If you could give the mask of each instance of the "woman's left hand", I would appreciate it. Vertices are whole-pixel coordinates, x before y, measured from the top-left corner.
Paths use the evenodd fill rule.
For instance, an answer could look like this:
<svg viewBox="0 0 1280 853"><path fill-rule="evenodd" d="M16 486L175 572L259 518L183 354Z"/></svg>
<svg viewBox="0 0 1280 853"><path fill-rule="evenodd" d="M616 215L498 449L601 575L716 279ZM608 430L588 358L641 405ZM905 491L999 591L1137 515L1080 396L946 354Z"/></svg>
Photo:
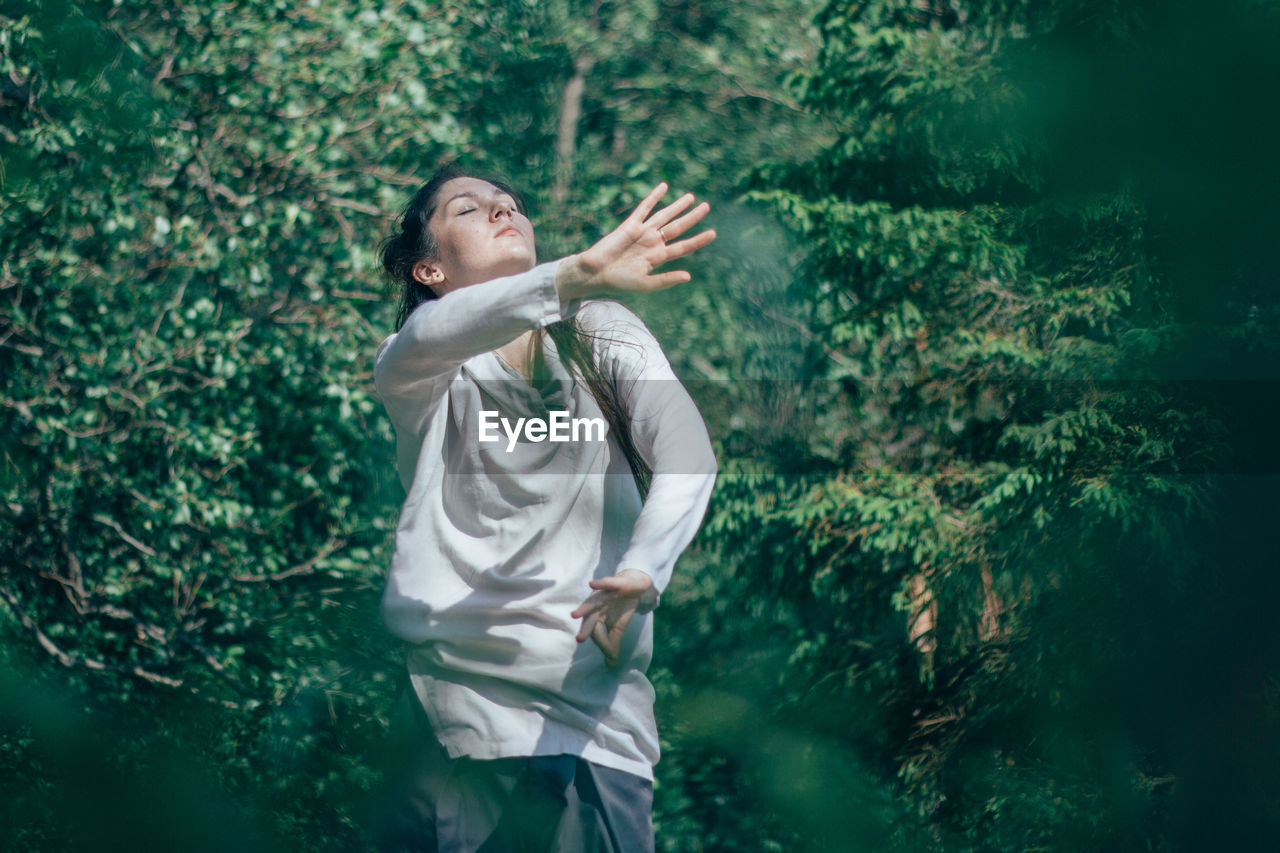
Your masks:
<svg viewBox="0 0 1280 853"><path fill-rule="evenodd" d="M643 594L652 587L652 580L648 574L637 569L625 569L615 575L590 581L589 586L596 591L578 608L570 614L574 618L585 617L576 639L580 643L590 637L603 651L607 667L613 667L619 664L621 640Z"/></svg>

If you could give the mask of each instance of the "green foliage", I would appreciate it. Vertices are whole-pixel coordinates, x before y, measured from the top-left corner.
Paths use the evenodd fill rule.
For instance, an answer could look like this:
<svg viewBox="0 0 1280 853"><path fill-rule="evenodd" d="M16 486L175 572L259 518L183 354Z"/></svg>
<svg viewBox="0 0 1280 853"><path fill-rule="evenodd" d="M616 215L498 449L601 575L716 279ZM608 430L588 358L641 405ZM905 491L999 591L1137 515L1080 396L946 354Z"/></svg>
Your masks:
<svg viewBox="0 0 1280 853"><path fill-rule="evenodd" d="M393 301L378 290L376 247L388 220L435 164L452 156L504 172L529 193L544 258L583 248L660 178L713 199L719 241L690 262L696 283L636 302L705 413L723 465L707 523L664 600L654 678L664 746L655 799L660 849L949 851L1253 849L1280 815L1275 685L1280 649L1265 630L1278 589L1265 536L1274 519L1276 327L1274 112L1250 84L1275 78L1275 4L1028 2L634 2L165 3L27 1L0 5L0 628L5 822L17 847L76 850L88 837L147 847L361 848L399 659L376 611L398 501L389 427L369 381L373 348L391 326ZM154 808L179 817L136 833Z"/></svg>
<svg viewBox="0 0 1280 853"><path fill-rule="evenodd" d="M222 710L204 721L219 733L191 741L234 791L285 821L299 796L338 807L314 812L302 837L354 838L353 796L373 783L365 754L344 751L376 739L395 668L394 647L376 620L376 603L394 517L395 478L372 460L388 459L391 436L370 382L370 352L389 324L390 306L368 287L383 208L401 200L395 176L458 142L459 130L441 104L461 79L447 50L449 24L430 3L387 6L102 4L28 6L5 21L4 70L15 85L5 112L3 365L3 584L10 635L26 634L32 652L72 667L72 678L105 700L171 703L166 728L179 739L178 697L193 696ZM417 78L424 67L445 81L432 99Z"/></svg>
<svg viewBox="0 0 1280 853"><path fill-rule="evenodd" d="M578 250L660 176L716 197L763 151L777 153L806 133L777 83L812 47L792 21L753 5L446 3L85 2L4 4L0 40L0 242L5 260L0 285L0 614L9 670L64 680L71 694L47 702L89 706L98 725L125 744L119 766L165 762L178 751L193 764L175 777L216 787L228 805L264 818L260 836L304 849L359 847L399 660L376 610L401 491L394 474L390 427L371 386L372 349L391 326L393 302L379 291L376 249L389 217L436 164L453 156L505 170L537 198L561 188L536 214L544 252ZM74 742L67 765L43 760L58 732L14 711L0 737L19 836L52 850L113 823L104 810L70 820L60 803L75 795L110 800L102 787L80 790ZM556 131L570 75L590 63L573 149L557 154ZM671 349L677 359L706 328L694 326ZM744 39L755 49L744 57L731 50Z"/></svg>
<svg viewBox="0 0 1280 853"><path fill-rule="evenodd" d="M929 827L938 849L1162 849L1197 836L1199 819L1169 821L1171 780L1198 772L1168 741L1170 731L1193 738L1198 712L1176 704L1184 688L1168 678L1171 661L1201 662L1196 633L1230 622L1231 575L1259 580L1244 538L1240 568L1205 544L1229 517L1223 494L1240 490L1227 471L1275 472L1236 395L1190 380L1209 375L1275 376L1274 302L1239 280L1248 259L1233 259L1212 277L1189 282L1176 263L1191 246L1169 247L1176 225L1159 182L1178 180L1117 159L1106 172L1098 146L1069 147L1089 126L1071 89L1083 58L1127 51L1164 61L1187 21L1184 9L1102 7L1096 4L924 4L888 1L828 4L820 16L824 44L815 67L795 80L803 105L832 117L841 137L808 161L763 164L747 180L748 198L776 212L806 249L798 282L823 357L813 362L826 390L801 448L770 456L771 467L723 473L708 532L737 569L744 609L761 599L791 610L795 624L776 707L857 751ZM1163 104L1141 105L1149 77L1115 65L1109 98L1155 121ZM1232 837L1250 837L1280 792L1270 779L1232 809L1250 817ZM1150 714L1139 718L1112 704L1117 689ZM1238 26L1233 7L1206 38L1225 37ZM1196 323L1211 292L1215 326ZM1195 369L1200 359L1221 368L1217 375ZM1204 47L1211 63L1221 46L1210 40ZM1255 299L1244 316L1230 306Z"/></svg>

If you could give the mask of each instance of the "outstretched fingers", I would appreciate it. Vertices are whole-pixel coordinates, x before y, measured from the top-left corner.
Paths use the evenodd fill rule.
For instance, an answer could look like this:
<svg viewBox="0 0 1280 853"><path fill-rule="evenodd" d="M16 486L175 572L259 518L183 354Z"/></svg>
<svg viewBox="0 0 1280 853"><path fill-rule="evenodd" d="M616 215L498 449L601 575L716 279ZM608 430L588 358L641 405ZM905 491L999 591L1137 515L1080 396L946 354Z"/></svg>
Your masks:
<svg viewBox="0 0 1280 853"><path fill-rule="evenodd" d="M657 228L661 230L681 213L694 203L696 197L691 193L686 193L671 204L655 213L644 222L646 226Z"/></svg>
<svg viewBox="0 0 1280 853"><path fill-rule="evenodd" d="M706 246L716 239L717 235L714 229L708 229L695 235L673 243L666 242L686 232L704 218L709 211L710 205L704 202L677 219L671 218L693 202L693 194L687 194L679 200L653 216L645 225L649 226L659 223L658 228L664 243L654 248L654 254L649 255L653 268L685 256ZM691 280L691 276L685 269L648 274L643 281L650 289L658 290Z"/></svg>
<svg viewBox="0 0 1280 853"><path fill-rule="evenodd" d="M677 219L660 226L659 229L665 241L670 241L684 233L704 218L710 209L709 203L704 201L684 215ZM688 197L692 200L692 194Z"/></svg>
<svg viewBox="0 0 1280 853"><path fill-rule="evenodd" d="M713 228L676 243L665 246L662 257L654 266L685 256L711 243L717 236ZM659 273L651 273L644 278L644 282L653 290L662 289L673 285L691 281L691 274L685 270L673 270Z"/></svg>
<svg viewBox="0 0 1280 853"><path fill-rule="evenodd" d="M660 290L678 284L684 283L690 281L692 277L688 271L682 270L677 270L647 275L644 280L651 290Z"/></svg>
<svg viewBox="0 0 1280 853"><path fill-rule="evenodd" d="M688 255L706 246L716 239L717 234L714 229L709 229L693 236L667 245L663 263Z"/></svg>
<svg viewBox="0 0 1280 853"><path fill-rule="evenodd" d="M666 192L668 188L667 182L662 181L652 189L648 195L642 200L628 217L626 221L643 224L657 203Z"/></svg>

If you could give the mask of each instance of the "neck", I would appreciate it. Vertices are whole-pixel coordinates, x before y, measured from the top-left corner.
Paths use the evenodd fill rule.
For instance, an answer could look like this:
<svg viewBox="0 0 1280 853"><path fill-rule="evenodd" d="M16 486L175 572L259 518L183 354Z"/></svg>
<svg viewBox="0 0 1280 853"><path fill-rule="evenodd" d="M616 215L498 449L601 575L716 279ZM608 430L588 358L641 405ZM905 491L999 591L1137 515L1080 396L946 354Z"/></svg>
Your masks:
<svg viewBox="0 0 1280 853"><path fill-rule="evenodd" d="M495 266L485 270L472 273L466 277L456 276L452 278L447 278L442 284L443 290L437 286L437 292L441 293L486 282L498 278L518 274L531 269L536 265L527 261L518 261Z"/></svg>

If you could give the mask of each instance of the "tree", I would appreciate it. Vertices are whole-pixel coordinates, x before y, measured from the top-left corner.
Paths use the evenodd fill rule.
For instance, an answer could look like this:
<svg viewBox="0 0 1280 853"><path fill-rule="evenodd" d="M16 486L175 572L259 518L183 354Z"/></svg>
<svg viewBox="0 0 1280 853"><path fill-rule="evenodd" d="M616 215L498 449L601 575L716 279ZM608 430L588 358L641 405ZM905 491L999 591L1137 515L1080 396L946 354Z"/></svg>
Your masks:
<svg viewBox="0 0 1280 853"><path fill-rule="evenodd" d="M0 288L0 595L7 683L36 682L0 707L13 815L35 847L74 847L86 837L138 838L102 830L148 807L88 778L120 779L139 766L168 768L175 750L196 767L159 773L155 789L209 784L235 806L265 822L257 841L276 850L283 835L301 849L360 844L359 801L377 776L372 759L394 691L396 648L376 617L400 488L393 475L390 429L371 386L372 349L391 328L393 303L379 288L376 248L390 217L437 163L458 156L503 170L552 203L540 212L543 251L577 250L659 177L715 195L763 152L774 154L815 135L778 83L811 52L801 4L508 4L397 2L175 4L85 1L4 5L0 46L3 282ZM681 324L654 323L678 362L734 308L702 300L696 313L666 308ZM114 759L74 738L62 752L51 720L98 728L122 745ZM55 706L65 684L90 714L28 711ZM233 843L249 844L237 820L213 818L192 825L224 824ZM673 815L670 833L702 831L694 819ZM77 813L64 803L117 803ZM192 843L179 830L157 846Z"/></svg>
<svg viewBox="0 0 1280 853"><path fill-rule="evenodd" d="M812 312L815 401L792 431L807 441L722 477L711 534L737 566L737 610L722 619L721 656L752 640L731 685L772 664L783 668L777 684L759 682L759 704L808 732L814 748L846 748L866 774L835 781L868 816L860 827L843 813L821 815L810 841L883 849L1152 849L1205 841L1212 785L1230 782L1232 822L1214 842L1250 845L1275 828L1265 815L1279 792L1269 771L1184 745L1211 720L1197 691L1261 697L1276 645L1245 631L1205 652L1206 639L1234 624L1236 584L1274 590L1262 569L1259 530L1239 508L1261 495L1222 473L1274 472L1243 400L1226 386L1185 380L1275 376L1275 291L1259 240L1276 219L1261 203L1277 179L1258 143L1275 119L1231 87L1250 74L1275 79L1266 39L1274 34L1274 7L1244 3L1208 12L1197 4L871 2L830 2L820 17L824 45L812 72L799 79L801 103L836 120L840 138L811 159L763 165L746 182L752 198L776 212L806 249L805 273L795 287ZM1202 152L1215 161L1247 155L1229 181L1196 183L1178 169ZM1268 661L1231 680L1214 672L1257 651ZM1212 532L1225 523L1238 535L1238 554L1216 546ZM1217 123L1222 101L1245 107L1225 129ZM1250 698L1257 714L1273 713L1275 699ZM928 828L919 836L886 797ZM1165 133L1174 114L1190 128L1183 136ZM756 622L763 616L779 625L767 636Z"/></svg>
<svg viewBox="0 0 1280 853"><path fill-rule="evenodd" d="M368 460L386 458L391 435L372 389L370 352L388 325L391 308L366 287L384 210L412 183L421 157L443 154L462 134L445 104L465 82L446 50L452 13L434 5L86 4L24 4L5 18L4 205L0 432L6 524L0 547L6 634L24 637L20 661L61 675L104 706L123 701L147 724L137 738L182 742L268 811L308 790L307 762L317 762L330 780L311 794L332 795L341 807L317 810L312 834L351 835L352 801L370 775L359 748L380 733L380 711L390 700L392 645L376 624L377 589L394 515L391 479Z"/></svg>

